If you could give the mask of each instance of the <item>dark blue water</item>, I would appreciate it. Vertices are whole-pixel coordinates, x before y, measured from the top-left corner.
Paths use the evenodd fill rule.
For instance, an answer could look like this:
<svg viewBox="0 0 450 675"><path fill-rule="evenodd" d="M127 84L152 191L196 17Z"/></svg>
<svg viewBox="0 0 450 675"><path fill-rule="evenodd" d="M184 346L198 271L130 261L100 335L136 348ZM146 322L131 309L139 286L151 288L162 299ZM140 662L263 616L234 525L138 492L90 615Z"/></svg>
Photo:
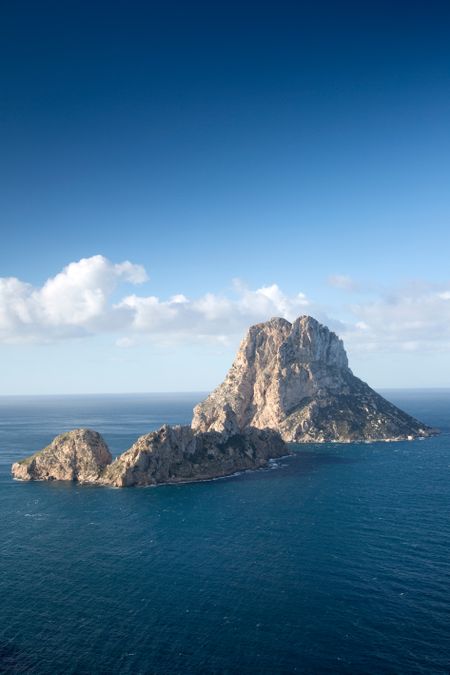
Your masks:
<svg viewBox="0 0 450 675"><path fill-rule="evenodd" d="M450 673L450 392L390 392L390 398L424 420L445 430L441 436L430 440L390 444L305 446L275 470L260 471L218 481L168 487L117 490L56 483L21 483L10 480L9 463L43 446L58 433L77 426L90 426L103 433L115 453L129 446L135 437L164 423L188 422L198 395L171 395L0 399L0 673Z"/></svg>

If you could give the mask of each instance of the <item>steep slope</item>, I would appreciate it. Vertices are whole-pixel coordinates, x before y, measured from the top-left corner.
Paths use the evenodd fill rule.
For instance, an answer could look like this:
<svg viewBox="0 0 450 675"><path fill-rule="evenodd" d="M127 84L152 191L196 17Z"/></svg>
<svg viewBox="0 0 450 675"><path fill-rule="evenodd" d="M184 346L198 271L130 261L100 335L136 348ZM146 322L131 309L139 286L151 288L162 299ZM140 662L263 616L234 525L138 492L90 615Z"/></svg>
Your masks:
<svg viewBox="0 0 450 675"><path fill-rule="evenodd" d="M293 324L279 317L251 327L242 342L236 358L223 383L202 403L195 408L192 426L195 431L221 430L221 412L226 404L235 412L238 425L242 429L248 426L277 429L286 442L362 441L407 439L430 435L433 431L390 403L352 373L342 341L330 330L311 317L302 315Z"/></svg>

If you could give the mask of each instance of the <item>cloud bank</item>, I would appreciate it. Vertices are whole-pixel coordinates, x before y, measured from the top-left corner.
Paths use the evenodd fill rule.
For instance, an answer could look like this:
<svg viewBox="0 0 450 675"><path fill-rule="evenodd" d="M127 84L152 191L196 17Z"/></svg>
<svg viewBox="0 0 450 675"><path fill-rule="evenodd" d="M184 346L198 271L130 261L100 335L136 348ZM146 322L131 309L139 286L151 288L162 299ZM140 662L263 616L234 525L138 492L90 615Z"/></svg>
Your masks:
<svg viewBox="0 0 450 675"><path fill-rule="evenodd" d="M238 281L234 283L234 298L208 293L196 299L190 299L180 293L164 301L153 295L132 294L125 295L114 302L113 297L124 283L141 284L148 280L145 269L128 261L115 264L99 254L70 264L54 277L48 279L40 289L16 278L0 278L0 339L3 343L42 342L107 333L119 333L118 346L132 346L134 338L145 336L161 341L209 339L223 341L244 331L250 323L266 320L272 316L281 315L292 319L305 311L308 301L302 292L288 298L275 284L252 291Z"/></svg>
<svg viewBox="0 0 450 675"><path fill-rule="evenodd" d="M375 351L450 351L450 282L441 285L422 283L413 283L404 287L381 292L377 298L350 306L350 311L356 319L355 323L347 328L349 344L354 345L360 349Z"/></svg>
<svg viewBox="0 0 450 675"><path fill-rule="evenodd" d="M207 293L194 299L180 293L166 299L131 290L128 285L137 286L149 281L144 267L127 261L116 264L99 255L69 263L58 275L48 279L42 287L36 287L17 278L0 278L0 343L41 343L106 334L115 335L117 346L125 348L146 339L161 343L210 341L224 343L242 336L250 324L279 315L291 320L302 314L311 314L338 332L351 349L369 351L450 350L450 283L437 285L415 283L398 289L372 291L369 295L360 292L360 301L331 310L315 303L301 292L291 295L284 293L276 283L253 290L236 280L228 294ZM329 282L344 291L350 291L353 299L357 297L359 285L346 275L330 277Z"/></svg>

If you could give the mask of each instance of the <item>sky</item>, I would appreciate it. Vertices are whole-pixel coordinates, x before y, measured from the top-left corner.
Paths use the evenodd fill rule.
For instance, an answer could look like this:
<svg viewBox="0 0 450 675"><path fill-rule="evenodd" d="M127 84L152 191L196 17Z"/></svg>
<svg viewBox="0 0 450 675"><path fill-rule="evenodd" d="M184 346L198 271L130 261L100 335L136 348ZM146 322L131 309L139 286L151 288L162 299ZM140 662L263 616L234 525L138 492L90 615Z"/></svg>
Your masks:
<svg viewBox="0 0 450 675"><path fill-rule="evenodd" d="M449 387L450 378L450 6L444 2L226 2L27 2L19 0L3 5L0 26L0 248L0 394L39 394L210 390L221 381L248 326L275 316L313 315L343 337L353 372L375 387Z"/></svg>

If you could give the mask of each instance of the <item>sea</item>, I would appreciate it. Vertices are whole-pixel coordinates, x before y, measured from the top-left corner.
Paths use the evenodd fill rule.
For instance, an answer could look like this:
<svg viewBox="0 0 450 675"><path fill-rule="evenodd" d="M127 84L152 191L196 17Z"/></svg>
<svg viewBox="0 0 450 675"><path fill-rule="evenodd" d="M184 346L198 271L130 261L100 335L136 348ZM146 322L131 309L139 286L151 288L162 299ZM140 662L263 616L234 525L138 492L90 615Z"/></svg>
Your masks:
<svg viewBox="0 0 450 675"><path fill-rule="evenodd" d="M0 672L48 674L164 674L181 673L260 674L295 673L402 674L450 672L450 390L392 391L381 393L414 416L441 430L441 435L420 441L364 444L295 445L295 454L272 464L270 468L214 481L146 488L111 489L60 482L17 482L10 477L10 463L44 447L55 435L79 426L101 431L114 454L128 448L137 437L164 424L188 423L202 394L170 394L38 397L0 397Z"/></svg>

